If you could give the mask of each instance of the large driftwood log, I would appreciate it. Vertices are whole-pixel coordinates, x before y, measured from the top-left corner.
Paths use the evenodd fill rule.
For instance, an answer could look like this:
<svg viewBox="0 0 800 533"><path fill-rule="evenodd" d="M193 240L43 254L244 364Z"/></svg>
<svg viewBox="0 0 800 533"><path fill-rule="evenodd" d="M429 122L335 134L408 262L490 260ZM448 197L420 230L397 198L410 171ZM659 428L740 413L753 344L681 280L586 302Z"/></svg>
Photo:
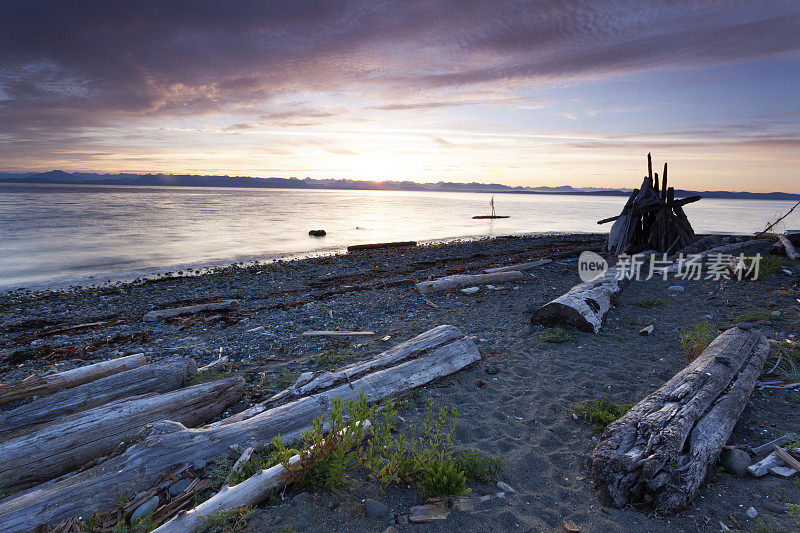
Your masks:
<svg viewBox="0 0 800 533"><path fill-rule="evenodd" d="M470 286L520 280L524 279L522 272L515 271L470 275L453 275L444 277L434 280L417 283L416 287L421 294L425 294L437 291L450 290Z"/></svg>
<svg viewBox="0 0 800 533"><path fill-rule="evenodd" d="M69 389L36 399L12 410L0 412L0 442L6 440L21 429L51 421L63 416L77 413L123 398L155 392L166 392L178 389L186 378L196 370L193 358L174 357L109 376Z"/></svg>
<svg viewBox="0 0 800 533"><path fill-rule="evenodd" d="M607 427L592 455L591 477L599 489L601 497L617 507L635 503L648 503L661 512L673 512L682 508L692 499L711 465L715 462L741 414L761 372L769 350L767 339L759 331L732 328L719 336L701 355L659 389L634 406L627 414Z"/></svg>
<svg viewBox="0 0 800 533"><path fill-rule="evenodd" d="M563 295L549 302L534 312L531 318L531 324L539 324L570 327L585 331L597 333L601 327L604 316L613 307L612 298L622 290L627 283L628 279L620 274L619 267L612 267L595 280L579 284Z"/></svg>
<svg viewBox="0 0 800 533"><path fill-rule="evenodd" d="M36 528L37 524L52 523L76 513L90 515L110 506L116 495L141 491L156 482L161 473L174 470L177 466L196 461L208 461L227 452L230 446L269 441L279 433L287 443L309 428L314 418L326 414L334 397L340 397L346 401L363 392L370 402L375 402L407 389L414 388L456 371L479 360L480 356L473 340L458 332L457 338L445 344L440 343L441 337L458 330L452 326L440 326L437 335L428 338L427 349L411 340L394 349L402 352L404 345L415 346L416 356L393 366L372 372L358 378L268 410L236 423L212 425L196 429L188 429L179 423L164 421L156 424L123 453L89 469L0 500L0 531L16 531Z"/></svg>
<svg viewBox="0 0 800 533"><path fill-rule="evenodd" d="M205 311L230 310L239 306L239 300L225 300L223 301L215 302L182 307L158 310L151 311L144 315L143 320L146 322L161 320L187 314L193 314Z"/></svg>
<svg viewBox="0 0 800 533"><path fill-rule="evenodd" d="M218 493L190 511L174 518L155 530L154 533L194 533L209 516L215 513L231 509L257 505L263 501L269 496L271 491L277 488L286 481L286 468L280 463L268 469L263 469L244 481L230 488L226 482ZM288 461L290 467L296 465L300 460L300 455L292 455ZM370 420L366 420L359 431L366 432L371 426Z"/></svg>
<svg viewBox="0 0 800 533"><path fill-rule="evenodd" d="M49 393L58 389L75 387L110 375L126 371L146 364L146 359L143 353L132 355L77 368L71 370L16 383L0 384L0 405L16 400Z"/></svg>
<svg viewBox="0 0 800 533"><path fill-rule="evenodd" d="M549 259L541 259L536 261L519 264L509 265L500 267L488 268L483 270L484 273L488 274L500 272L515 271L522 271L527 270L550 263L553 260Z"/></svg>
<svg viewBox="0 0 800 533"><path fill-rule="evenodd" d="M0 483L11 489L19 489L56 477L84 464L93 458L112 452L121 441L134 436L147 425L163 420L173 420L188 426L196 426L218 415L243 395L245 384L241 378L230 378L162 394L149 394L118 400L90 410L64 417L52 423L36 427L31 431L14 437L0 444ZM146 463L140 466L149 468Z"/></svg>

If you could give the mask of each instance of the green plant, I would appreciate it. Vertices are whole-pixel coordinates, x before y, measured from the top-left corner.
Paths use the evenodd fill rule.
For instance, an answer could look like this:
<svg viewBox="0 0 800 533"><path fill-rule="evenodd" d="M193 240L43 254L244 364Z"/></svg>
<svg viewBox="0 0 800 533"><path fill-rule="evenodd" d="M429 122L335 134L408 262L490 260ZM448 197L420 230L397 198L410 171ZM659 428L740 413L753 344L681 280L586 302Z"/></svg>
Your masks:
<svg viewBox="0 0 800 533"><path fill-rule="evenodd" d="M279 375L276 375L269 380L264 374L257 386L258 388L263 389L269 392L276 393L285 389L297 380L300 375L300 371L296 370L291 371L291 370L284 369Z"/></svg>
<svg viewBox="0 0 800 533"><path fill-rule="evenodd" d="M197 530L198 533L238 533L244 531L248 521L254 512L248 507L239 507L215 512L209 515L200 525Z"/></svg>
<svg viewBox="0 0 800 533"><path fill-rule="evenodd" d="M280 529L279 532L280 533L297 533L291 525L286 525Z"/></svg>
<svg viewBox="0 0 800 533"><path fill-rule="evenodd" d="M774 517L767 515L762 514L756 523L753 527L753 531L760 533L774 533L779 530L776 530L777 521Z"/></svg>
<svg viewBox="0 0 800 533"><path fill-rule="evenodd" d="M230 486L234 486L251 477L260 471L271 467L281 462L282 458L281 453L271 444L266 445L260 444L256 446L251 458L241 464L237 472L232 472L232 467L228 472L230 478ZM240 454L240 449L236 451Z"/></svg>
<svg viewBox="0 0 800 533"><path fill-rule="evenodd" d="M756 280L762 280L767 279L784 267L786 261L782 258L771 254L763 255L756 256L745 256L743 260L749 271L753 267L753 263L756 257L759 257L758 266L758 270Z"/></svg>
<svg viewBox="0 0 800 533"><path fill-rule="evenodd" d="M578 416L595 423L593 427L596 431L601 432L610 424L624 415L632 406L632 404L625 404L619 405L615 404L605 396L594 400L583 401L573 405L572 412Z"/></svg>
<svg viewBox="0 0 800 533"><path fill-rule="evenodd" d="M493 456L486 456L481 454L476 450L467 450L456 453L454 457L454 465L457 470L464 472L467 481L474 482L486 482L494 480L503 469L505 465L501 457Z"/></svg>
<svg viewBox="0 0 800 533"><path fill-rule="evenodd" d="M428 400L425 420L421 429L413 425L409 425L409 437L397 431L396 424L397 411L392 402L386 400L376 416L380 418L373 429L373 433L361 455L360 461L372 474L377 479L385 484L392 483L409 482L420 479L425 475L426 467L447 460L452 460L452 435L457 423L458 414L456 409L441 407L435 411L432 401Z"/></svg>
<svg viewBox="0 0 800 533"><path fill-rule="evenodd" d="M470 491L466 486L466 478L465 473L461 471L454 465L453 461L449 456L437 461L430 462L424 466L424 474L422 479L419 483L420 488L422 488L428 496L442 496L459 495L464 494Z"/></svg>
<svg viewBox="0 0 800 533"><path fill-rule="evenodd" d="M357 355L354 349L347 343L338 343L318 354L314 358L315 362L331 368L338 366L342 362L353 358Z"/></svg>
<svg viewBox="0 0 800 533"><path fill-rule="evenodd" d="M538 335L538 339L543 342L556 343L562 343L570 341L574 339L574 335L570 332L562 328L547 328Z"/></svg>
<svg viewBox="0 0 800 533"><path fill-rule="evenodd" d="M791 343L786 342L774 346L770 354L768 365L768 373L774 373L792 382L800 382L800 347L795 343ZM795 401L800 401L800 396L795 393L789 398ZM797 399L793 398L797 395Z"/></svg>
<svg viewBox="0 0 800 533"><path fill-rule="evenodd" d="M757 310L751 310L741 314L737 316L734 320L735 323L753 322L757 322L762 320L766 320L770 318L770 312L766 309L759 309Z"/></svg>
<svg viewBox="0 0 800 533"><path fill-rule="evenodd" d="M346 415L342 398L333 398L330 412L325 418L319 417L314 420L311 429L302 434L300 449L287 449L279 436L273 440L273 444L287 472L287 482L300 489L309 489L326 488L336 492L339 486L348 482L346 475L352 461L358 457L359 450L355 449L362 439L362 427L366 419L374 413L374 409L369 407L365 396L361 393L358 399L347 401ZM300 456L300 461L290 465L289 459L292 454ZM326 436L323 428L326 421L331 432Z"/></svg>
<svg viewBox="0 0 800 533"><path fill-rule="evenodd" d="M657 298L645 297L636 302L636 305L647 308L654 307L664 304L663 300Z"/></svg>
<svg viewBox="0 0 800 533"><path fill-rule="evenodd" d="M229 457L225 456L222 456L215 458L214 462L208 467L207 474L211 484L211 488L217 490L221 487L228 475L235 461Z"/></svg>
<svg viewBox="0 0 800 533"><path fill-rule="evenodd" d="M118 507L124 507L128 500L129 499L127 495L123 493L119 493L115 498L114 501L114 505Z"/></svg>
<svg viewBox="0 0 800 533"><path fill-rule="evenodd" d="M135 521L132 522L129 528L130 533L148 533L152 531L158 527L158 523L154 521L151 513L143 516L138 517Z"/></svg>
<svg viewBox="0 0 800 533"><path fill-rule="evenodd" d="M800 529L800 505L791 503L787 503L786 506L787 512L796 526Z"/></svg>
<svg viewBox="0 0 800 533"><path fill-rule="evenodd" d="M96 515L91 515L88 519L81 522L82 526L86 533L93 533L97 532L100 526L100 518Z"/></svg>
<svg viewBox="0 0 800 533"><path fill-rule="evenodd" d="M125 521L124 520L120 520L114 527L111 533L129 533L130 531Z"/></svg>
<svg viewBox="0 0 800 533"><path fill-rule="evenodd" d="M774 493L776 497L779 501L784 501L786 497L786 492L787 490L785 486L781 485L779 485L774 489Z"/></svg>
<svg viewBox="0 0 800 533"><path fill-rule="evenodd" d="M196 372L187 378L182 385L182 387L187 387L219 380L231 377L231 374L227 372L211 370L200 372Z"/></svg>
<svg viewBox="0 0 800 533"><path fill-rule="evenodd" d="M680 342L686 357L687 363L691 362L699 356L706 347L718 336L718 332L707 320L694 325L692 329L681 329L679 334Z"/></svg>

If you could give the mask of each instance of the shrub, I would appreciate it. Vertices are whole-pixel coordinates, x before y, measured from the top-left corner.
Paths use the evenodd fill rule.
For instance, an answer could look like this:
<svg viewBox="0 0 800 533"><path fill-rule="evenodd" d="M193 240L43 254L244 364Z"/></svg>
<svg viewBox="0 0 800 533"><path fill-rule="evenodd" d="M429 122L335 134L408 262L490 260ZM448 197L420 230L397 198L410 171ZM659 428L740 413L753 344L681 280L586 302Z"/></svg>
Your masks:
<svg viewBox="0 0 800 533"><path fill-rule="evenodd" d="M769 369L767 373L774 373L792 382L800 382L800 348L797 344L781 343L774 347L770 355L770 358L768 363Z"/></svg>
<svg viewBox="0 0 800 533"><path fill-rule="evenodd" d="M300 376L300 372L296 370L292 371L285 369L278 375L275 375L269 379L264 374L256 387L265 391L275 393L282 391L292 384Z"/></svg>
<svg viewBox="0 0 800 533"><path fill-rule="evenodd" d="M273 444L287 472L287 482L300 489L311 489L324 488L337 492L339 486L348 482L346 475L352 461L358 457L359 451L356 447L364 437L361 428L365 420L374 413L374 409L369 408L365 397L362 392L357 400L350 400L347 404L347 416L345 416L344 403L341 398L334 398L330 412L326 418L319 417L314 420L311 429L302 434L300 450L286 448L279 436L274 439ZM300 461L295 464L290 464L289 459L292 454L300 456ZM330 433L326 436L323 428L325 420L330 428Z"/></svg>
<svg viewBox="0 0 800 533"><path fill-rule="evenodd" d="M664 304L663 300L656 298L645 297L636 302L636 305L647 308L654 307Z"/></svg>
<svg viewBox="0 0 800 533"><path fill-rule="evenodd" d="M748 311L737 316L734 320L735 323L752 322L756 322L762 320L766 320L770 318L770 312L766 309L760 309Z"/></svg>
<svg viewBox="0 0 800 533"><path fill-rule="evenodd" d="M207 516L197 529L197 533L238 533L245 530L247 522L254 512L248 507L239 507L215 512Z"/></svg>
<svg viewBox="0 0 800 533"><path fill-rule="evenodd" d="M467 481L476 482L488 482L494 480L503 469L505 465L501 457L493 456L485 456L481 454L476 450L466 450L456 454L454 458L454 466L465 474Z"/></svg>
<svg viewBox="0 0 800 533"><path fill-rule="evenodd" d="M610 424L624 415L632 406L632 404L627 404L617 405L604 396L595 400L580 402L574 405L572 409L573 413L587 420L596 423L593 427L596 431L601 432Z"/></svg>
<svg viewBox="0 0 800 533"><path fill-rule="evenodd" d="M705 321L694 325L692 329L681 329L679 334L680 338L680 342L686 357L687 363L691 362L699 356L702 352L719 334L717 330L711 326L709 322Z"/></svg>
<svg viewBox="0 0 800 533"><path fill-rule="evenodd" d="M781 257L769 254L764 255L760 255L757 280L762 280L767 279L783 268L785 264L785 260ZM745 256L743 260L749 270L752 266L755 256Z"/></svg>
<svg viewBox="0 0 800 533"><path fill-rule="evenodd" d="M464 494L470 491L466 486L466 475L454 465L452 459L447 456L437 461L432 461L425 465L423 478L419 483L420 488L422 488L428 496L442 496L459 495Z"/></svg>
<svg viewBox="0 0 800 533"><path fill-rule="evenodd" d="M556 343L562 343L570 341L574 339L574 335L570 332L562 328L547 328L538 335L538 339L543 342Z"/></svg>

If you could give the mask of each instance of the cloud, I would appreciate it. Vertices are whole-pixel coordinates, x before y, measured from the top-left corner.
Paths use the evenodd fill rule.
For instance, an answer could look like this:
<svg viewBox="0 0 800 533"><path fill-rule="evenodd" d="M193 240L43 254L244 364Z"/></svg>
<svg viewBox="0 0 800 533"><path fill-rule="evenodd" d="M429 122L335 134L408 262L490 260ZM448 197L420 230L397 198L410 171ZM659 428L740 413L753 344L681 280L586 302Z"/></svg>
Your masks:
<svg viewBox="0 0 800 533"><path fill-rule="evenodd" d="M46 124L57 130L88 126L123 117L183 116L257 109L264 103L298 91L372 90L392 100L373 109L388 110L469 105L448 99L420 101L413 96L420 90L508 83L542 83L579 77L593 78L665 67L708 66L797 52L800 47L796 29L800 26L800 7L794 2L632 2L613 2L548 0L532 3L439 1L392 2L375 0L345 2L313 0L291 2L122 0L113 2L26 1L5 2L0 27L0 88L6 99L0 101L0 119L8 131L37 129Z"/></svg>

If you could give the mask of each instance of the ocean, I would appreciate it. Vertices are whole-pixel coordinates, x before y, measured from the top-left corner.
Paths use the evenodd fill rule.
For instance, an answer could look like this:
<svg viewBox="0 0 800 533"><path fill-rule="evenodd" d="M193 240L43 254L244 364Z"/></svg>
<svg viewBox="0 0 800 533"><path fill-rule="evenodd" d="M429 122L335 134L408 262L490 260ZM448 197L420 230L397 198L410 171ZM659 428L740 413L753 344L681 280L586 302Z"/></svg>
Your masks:
<svg viewBox="0 0 800 533"><path fill-rule="evenodd" d="M553 232L607 232L611 224L600 226L595 221L618 214L626 198L619 196L516 194L495 194L497 215L510 215L508 219L472 220L473 215L489 215L491 194L475 193L167 187L19 184L0 184L0 288L55 287L71 284L92 284L193 267L224 265L234 262L298 257L343 251L348 245L403 240L430 241L489 236ZM696 232L753 233L791 207L792 201L705 199L684 208ZM325 229L328 236L318 238L307 236L310 229Z"/></svg>

